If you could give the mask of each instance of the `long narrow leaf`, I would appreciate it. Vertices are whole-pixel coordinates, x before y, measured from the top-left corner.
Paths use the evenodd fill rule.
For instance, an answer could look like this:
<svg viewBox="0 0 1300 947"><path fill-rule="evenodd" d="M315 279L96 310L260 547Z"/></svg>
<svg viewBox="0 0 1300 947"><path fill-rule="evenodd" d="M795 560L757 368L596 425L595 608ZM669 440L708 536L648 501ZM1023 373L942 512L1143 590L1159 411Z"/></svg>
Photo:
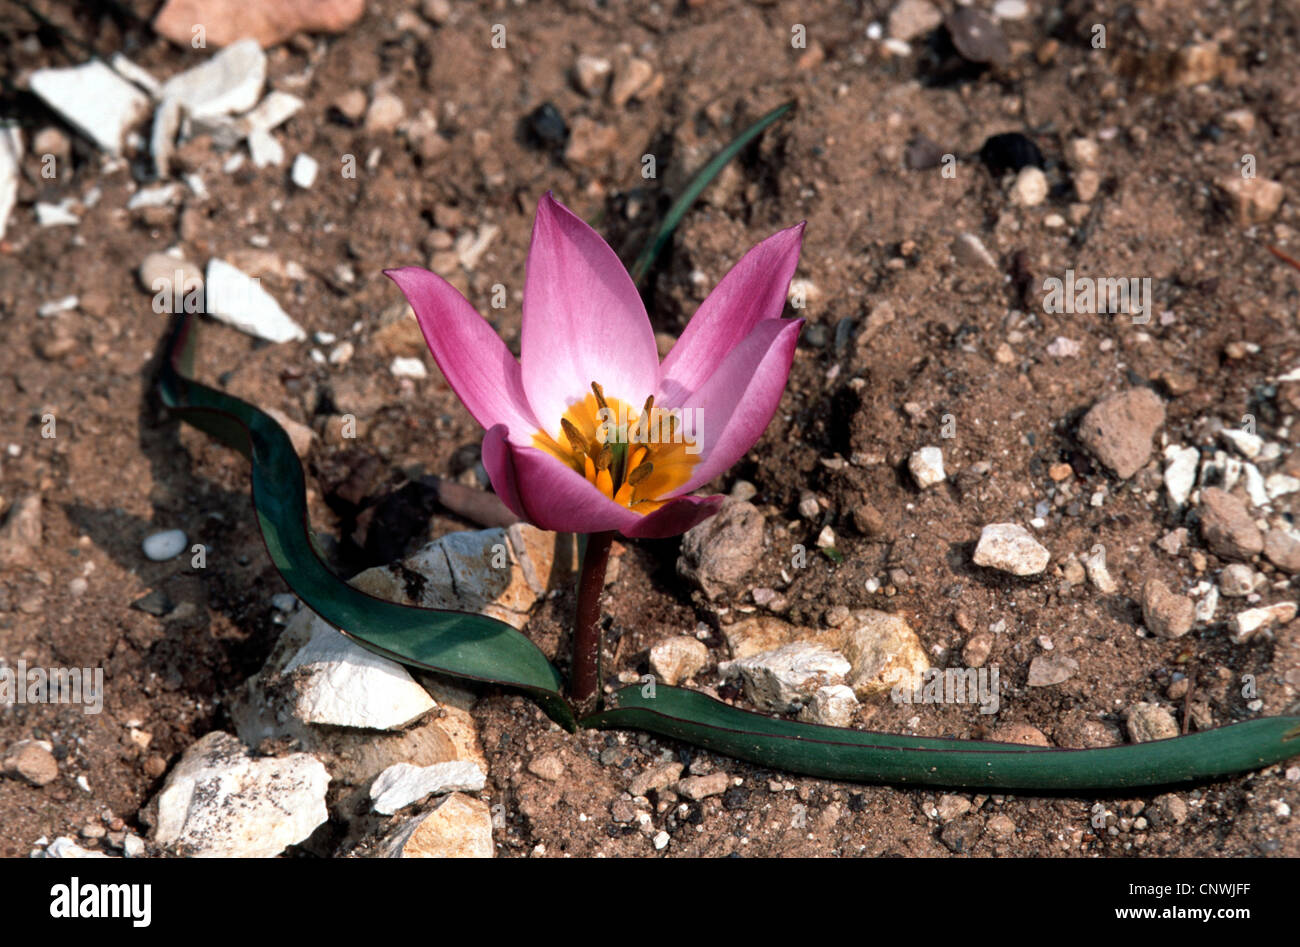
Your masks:
<svg viewBox="0 0 1300 947"><path fill-rule="evenodd" d="M161 399L179 417L243 453L251 462L253 505L269 555L282 576L307 607L367 649L407 664L451 675L514 686L532 694L555 721L572 730L573 716L561 694L562 678L532 641L507 624L482 615L401 605L366 594L334 575L321 559L314 546L307 514L303 471L286 432L272 418L246 402L183 376L192 364L196 333L194 317L186 314L178 322L160 378Z"/></svg>
<svg viewBox="0 0 1300 947"><path fill-rule="evenodd" d="M766 113L721 150L698 172L694 175L685 189L672 204L654 236L634 262L629 272L636 283L640 284L671 235L693 203L707 186L738 153L768 127L793 108L793 103L786 103Z"/></svg>
<svg viewBox="0 0 1300 947"><path fill-rule="evenodd" d="M1276 763L1300 754L1300 716L1262 718L1177 738L1108 748L1073 750L975 741L913 737L799 723L768 717L731 707L698 692L660 685L649 698L635 684L614 694L617 707L580 720L580 727L633 728L658 733L767 767L819 777L856 781L991 789L1082 790L1160 785L1225 776Z"/></svg>

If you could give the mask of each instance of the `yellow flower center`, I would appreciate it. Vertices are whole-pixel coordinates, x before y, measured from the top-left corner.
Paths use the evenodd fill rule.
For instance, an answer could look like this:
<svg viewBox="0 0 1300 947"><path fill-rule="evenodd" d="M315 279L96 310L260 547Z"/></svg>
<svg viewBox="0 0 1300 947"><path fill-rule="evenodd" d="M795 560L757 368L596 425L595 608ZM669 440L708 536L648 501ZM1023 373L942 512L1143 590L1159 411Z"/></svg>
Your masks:
<svg viewBox="0 0 1300 947"><path fill-rule="evenodd" d="M685 484L700 457L699 432L679 410L655 409L651 395L639 413L633 415L627 402L605 396L600 385L592 381L592 392L568 407L561 419L561 436L559 440L543 430L533 434L533 446L556 457L595 485L606 497L643 515L654 511L668 501L659 498Z"/></svg>

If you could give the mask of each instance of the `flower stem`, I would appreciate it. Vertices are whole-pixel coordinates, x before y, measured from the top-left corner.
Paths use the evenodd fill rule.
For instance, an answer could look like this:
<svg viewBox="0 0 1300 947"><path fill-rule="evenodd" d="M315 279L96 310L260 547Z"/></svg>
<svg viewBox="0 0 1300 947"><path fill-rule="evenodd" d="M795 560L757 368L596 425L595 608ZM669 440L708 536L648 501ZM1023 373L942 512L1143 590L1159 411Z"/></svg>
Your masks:
<svg viewBox="0 0 1300 947"><path fill-rule="evenodd" d="M614 532L607 531L586 535L578 584L570 687L572 700L579 704L590 701L598 695L601 645L600 620L600 602Z"/></svg>

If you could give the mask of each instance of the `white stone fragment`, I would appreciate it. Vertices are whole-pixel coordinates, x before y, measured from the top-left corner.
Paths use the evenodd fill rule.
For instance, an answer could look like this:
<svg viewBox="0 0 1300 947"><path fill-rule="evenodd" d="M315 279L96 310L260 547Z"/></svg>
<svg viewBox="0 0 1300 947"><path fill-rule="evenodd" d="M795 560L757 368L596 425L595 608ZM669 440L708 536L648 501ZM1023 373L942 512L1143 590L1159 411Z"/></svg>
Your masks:
<svg viewBox="0 0 1300 947"><path fill-rule="evenodd" d="M818 688L806 706L800 711L799 719L807 722L836 727L848 727L852 722L860 705L852 688L847 685L839 684Z"/></svg>
<svg viewBox="0 0 1300 947"><path fill-rule="evenodd" d="M1229 629L1234 643L1244 643L1260 630L1275 624L1286 624L1294 619L1297 613L1297 605L1293 602L1282 602L1270 606L1248 609L1233 616L1229 623Z"/></svg>
<svg viewBox="0 0 1300 947"><path fill-rule="evenodd" d="M214 730L189 748L171 773L156 799L155 842L194 857L273 857L306 838L329 818L325 797L330 778L323 764L306 752L279 758L254 758L233 735Z"/></svg>
<svg viewBox="0 0 1300 947"><path fill-rule="evenodd" d="M430 794L444 794L452 792L477 792L485 787L485 775L476 762L457 760L421 767L406 763L397 763L382 771L370 787L370 797L373 810L381 814L390 815Z"/></svg>
<svg viewBox="0 0 1300 947"><path fill-rule="evenodd" d="M4 237L9 216L16 202L20 175L21 158L23 153L23 148L21 131L16 127L0 128L0 240Z"/></svg>
<svg viewBox="0 0 1300 947"><path fill-rule="evenodd" d="M290 176L293 183L301 189L311 189L318 174L319 166L315 159L304 153L300 153L295 158L291 167Z"/></svg>
<svg viewBox="0 0 1300 947"><path fill-rule="evenodd" d="M70 209L75 203L74 199L68 198L58 204L52 204L45 202L38 202L34 205L38 225L42 227L70 225L74 226L80 224L80 218Z"/></svg>
<svg viewBox="0 0 1300 947"><path fill-rule="evenodd" d="M75 67L39 69L30 76L30 90L102 149L112 155L120 155L126 132L147 115L153 105L149 97L99 59Z"/></svg>
<svg viewBox="0 0 1300 947"><path fill-rule="evenodd" d="M284 674L303 667L305 677L298 682L295 715L306 723L377 730L400 730L435 708L435 702L401 665L362 648L320 619L313 623L311 640L285 665Z"/></svg>
<svg viewBox="0 0 1300 947"><path fill-rule="evenodd" d="M1274 499L1284 495L1300 491L1300 479L1280 472L1271 473L1264 481L1265 489L1269 498Z"/></svg>
<svg viewBox="0 0 1300 947"><path fill-rule="evenodd" d="M1087 557L1083 561L1088 579L1102 594L1112 594L1116 592L1118 587L1107 567L1104 547L1096 549Z"/></svg>
<svg viewBox="0 0 1300 947"><path fill-rule="evenodd" d="M278 127L299 111L304 105L303 100L296 96L275 89L269 93L256 107L242 117L250 131L256 129L269 132Z"/></svg>
<svg viewBox="0 0 1300 947"><path fill-rule="evenodd" d="M1254 463L1243 463L1243 471L1245 489L1252 505L1259 509L1268 505L1270 498L1266 488L1265 480Z"/></svg>
<svg viewBox="0 0 1300 947"><path fill-rule="evenodd" d="M1207 624L1212 622L1217 609L1220 593L1218 586L1211 586L1203 597L1195 605L1195 617L1196 621Z"/></svg>
<svg viewBox="0 0 1300 947"><path fill-rule="evenodd" d="M266 55L256 40L250 38L238 41L226 47L202 64L171 77L162 85L161 98L176 100L191 118L205 118L245 112L257 104L266 78Z"/></svg>
<svg viewBox="0 0 1300 947"><path fill-rule="evenodd" d="M172 204L180 190L179 184L171 183L140 189L128 200L127 209L132 210L143 208L166 206Z"/></svg>
<svg viewBox="0 0 1300 947"><path fill-rule="evenodd" d="M80 846L70 837L60 836L48 845L43 854L47 858L108 858L104 852L88 850Z"/></svg>
<svg viewBox="0 0 1300 947"><path fill-rule="evenodd" d="M1043 572L1050 560L1050 552L1033 538L1031 534L1019 524L1008 523L986 525L982 531L974 555L974 564L1021 576L1035 575Z"/></svg>
<svg viewBox="0 0 1300 947"><path fill-rule="evenodd" d="M912 453L909 462L909 469L919 488L924 489L944 481L946 476L941 448L934 446L926 446Z"/></svg>
<svg viewBox="0 0 1300 947"><path fill-rule="evenodd" d="M252 129L249 133L247 139L250 156L254 166L259 169L270 166L280 166L285 160L284 148L271 132L261 129Z"/></svg>
<svg viewBox="0 0 1300 947"><path fill-rule="evenodd" d="M214 257L208 263L205 282L205 311L218 320L254 336L274 342L306 340L306 333L260 285L260 281L250 277L226 262Z"/></svg>
<svg viewBox="0 0 1300 947"><path fill-rule="evenodd" d="M1170 506L1175 512L1185 506L1195 485L1200 454L1196 448L1170 445L1165 450L1164 455L1167 461L1164 473L1164 481Z"/></svg>
<svg viewBox="0 0 1300 947"><path fill-rule="evenodd" d="M738 673L743 680L747 698L761 709L776 712L787 712L809 701L818 688L834 684L841 684L853 668L842 654L817 644L798 641L778 648L729 663L726 667L727 673Z"/></svg>
<svg viewBox="0 0 1300 947"><path fill-rule="evenodd" d="M1220 437L1232 446L1244 457L1252 460L1257 458L1263 446L1263 440L1259 435L1236 428L1225 428L1220 431Z"/></svg>
<svg viewBox="0 0 1300 947"><path fill-rule="evenodd" d="M161 102L155 111L151 129L150 148L156 173L160 176L167 176L170 172L171 161L182 119L182 108L175 99L166 99Z"/></svg>
<svg viewBox="0 0 1300 947"><path fill-rule="evenodd" d="M37 315L42 318L48 318L76 308L79 303L79 297L75 295L67 295L57 299L49 301L40 305L37 310Z"/></svg>
<svg viewBox="0 0 1300 947"><path fill-rule="evenodd" d="M418 379L427 378L427 368L423 360L417 357L395 357L390 366L390 372L396 377L406 377Z"/></svg>

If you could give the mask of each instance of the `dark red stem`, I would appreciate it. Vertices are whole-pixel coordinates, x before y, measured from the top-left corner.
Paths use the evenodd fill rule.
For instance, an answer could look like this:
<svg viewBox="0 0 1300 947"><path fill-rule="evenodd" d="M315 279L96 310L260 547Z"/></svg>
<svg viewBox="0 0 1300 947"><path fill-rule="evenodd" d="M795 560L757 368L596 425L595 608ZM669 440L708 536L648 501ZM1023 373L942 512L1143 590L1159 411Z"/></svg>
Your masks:
<svg viewBox="0 0 1300 947"><path fill-rule="evenodd" d="M601 644L600 619L600 603L614 532L588 534L580 571L572 657L571 696L575 704L589 701L598 694Z"/></svg>

